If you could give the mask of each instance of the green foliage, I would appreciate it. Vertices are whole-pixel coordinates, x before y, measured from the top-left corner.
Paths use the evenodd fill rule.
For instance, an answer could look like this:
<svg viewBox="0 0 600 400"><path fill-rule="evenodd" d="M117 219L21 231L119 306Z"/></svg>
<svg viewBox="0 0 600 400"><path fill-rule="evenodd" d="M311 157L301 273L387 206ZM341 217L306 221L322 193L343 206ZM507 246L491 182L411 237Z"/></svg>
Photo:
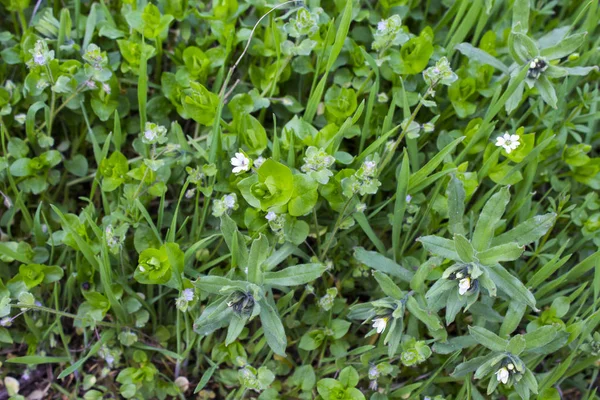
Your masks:
<svg viewBox="0 0 600 400"><path fill-rule="evenodd" d="M258 0L41 2L1 0L0 37L0 388L0 398L250 399L523 399L594 398L600 343L600 198L598 28L600 8L595 1L347 1L267 2Z"/></svg>

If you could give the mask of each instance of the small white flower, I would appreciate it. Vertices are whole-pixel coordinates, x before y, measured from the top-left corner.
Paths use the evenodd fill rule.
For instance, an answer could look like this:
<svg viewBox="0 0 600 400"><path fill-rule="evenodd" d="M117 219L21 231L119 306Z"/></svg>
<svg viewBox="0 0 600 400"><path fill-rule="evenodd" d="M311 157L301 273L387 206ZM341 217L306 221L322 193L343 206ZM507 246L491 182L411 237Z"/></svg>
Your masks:
<svg viewBox="0 0 600 400"><path fill-rule="evenodd" d="M505 367L503 367L497 371L496 374L497 380L502 383L505 384L508 382L509 376L509 372L507 368Z"/></svg>
<svg viewBox="0 0 600 400"><path fill-rule="evenodd" d="M108 94L112 93L111 92L111 90L110 85L109 85L105 83L103 83L102 87L104 92Z"/></svg>
<svg viewBox="0 0 600 400"><path fill-rule="evenodd" d="M24 124L26 121L26 114L22 113L15 115L15 121L19 123L20 124Z"/></svg>
<svg viewBox="0 0 600 400"><path fill-rule="evenodd" d="M260 168L261 165L266 161L264 157L260 156L253 162L253 166L256 168Z"/></svg>
<svg viewBox="0 0 600 400"><path fill-rule="evenodd" d="M377 333L380 334L386 329L387 323L387 318L378 318L373 320L373 324L372 327L375 328Z"/></svg>
<svg viewBox="0 0 600 400"><path fill-rule="evenodd" d="M164 127L155 123L146 122L142 140L147 144L155 144L156 142L163 143L166 141L166 137L167 129Z"/></svg>
<svg viewBox="0 0 600 400"><path fill-rule="evenodd" d="M471 287L471 281L470 277L466 277L466 278L460 280L459 283L459 293L460 295L464 295Z"/></svg>
<svg viewBox="0 0 600 400"><path fill-rule="evenodd" d="M268 221L272 221L276 219L277 218L277 214L275 212L271 211L270 211L266 214L265 219Z"/></svg>
<svg viewBox="0 0 600 400"><path fill-rule="evenodd" d="M96 85L95 81L94 81L90 79L85 81L85 85L90 89L96 89L97 86Z"/></svg>
<svg viewBox="0 0 600 400"><path fill-rule="evenodd" d="M389 101L389 97L388 96L385 92L382 92L377 95L377 101L380 103L386 103Z"/></svg>
<svg viewBox="0 0 600 400"><path fill-rule="evenodd" d="M379 377L380 373L379 368L378 370L377 366L373 365L374 366L371 366L368 372L368 376L370 380L375 380Z"/></svg>
<svg viewBox="0 0 600 400"><path fill-rule="evenodd" d="M5 327L7 327L11 325L12 323L12 318L8 317L7 317L0 319L0 326Z"/></svg>
<svg viewBox="0 0 600 400"><path fill-rule="evenodd" d="M388 21L386 20L382 20L378 22L377 26L377 30L381 32L382 32L388 29Z"/></svg>
<svg viewBox="0 0 600 400"><path fill-rule="evenodd" d="M144 138L145 136L146 140L150 141L150 142L155 140L157 136L155 132L156 131L150 130L146 130L144 133Z"/></svg>
<svg viewBox="0 0 600 400"><path fill-rule="evenodd" d="M368 206L364 203L359 203L356 207L356 212L361 213L365 211L367 207Z"/></svg>
<svg viewBox="0 0 600 400"><path fill-rule="evenodd" d="M376 164L374 161L365 161L363 165L365 173L365 174L370 175L371 175L375 172Z"/></svg>
<svg viewBox="0 0 600 400"><path fill-rule="evenodd" d="M405 199L407 203L410 203L412 199L412 196L411 195L407 195Z"/></svg>
<svg viewBox="0 0 600 400"><path fill-rule="evenodd" d="M235 175L236 174L243 172L248 171L250 167L250 161L243 153L239 152L235 153L235 157L231 158L230 162L233 167L232 171Z"/></svg>
<svg viewBox="0 0 600 400"><path fill-rule="evenodd" d="M192 198L195 195L196 189L194 188L190 189L188 189L185 194L185 197L188 199Z"/></svg>
<svg viewBox="0 0 600 400"><path fill-rule="evenodd" d="M19 392L20 388L20 384L18 380L12 377L8 376L7 375L4 379L4 385L6 389L8 396L16 396Z"/></svg>
<svg viewBox="0 0 600 400"><path fill-rule="evenodd" d="M193 301L195 296L193 289L189 288L187 289L185 289L182 293L182 298L189 302Z"/></svg>
<svg viewBox="0 0 600 400"><path fill-rule="evenodd" d="M497 137L496 141L495 146L499 147L503 147L506 152L510 154L513 150L517 149L520 145L520 135L504 133L504 135Z"/></svg>
<svg viewBox="0 0 600 400"><path fill-rule="evenodd" d="M230 194L223 197L223 202L226 207L230 209L232 209L235 207L236 203L236 197L234 194Z"/></svg>

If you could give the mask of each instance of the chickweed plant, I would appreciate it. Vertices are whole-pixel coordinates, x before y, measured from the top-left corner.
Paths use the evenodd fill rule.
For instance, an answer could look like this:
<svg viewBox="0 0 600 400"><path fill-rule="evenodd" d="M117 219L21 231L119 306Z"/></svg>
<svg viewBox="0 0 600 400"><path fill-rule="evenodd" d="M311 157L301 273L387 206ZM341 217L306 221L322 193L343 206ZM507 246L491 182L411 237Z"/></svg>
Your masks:
<svg viewBox="0 0 600 400"><path fill-rule="evenodd" d="M600 90L600 6L597 0L379 0L0 0L0 399L130 399L515 400L598 399L600 355Z"/></svg>

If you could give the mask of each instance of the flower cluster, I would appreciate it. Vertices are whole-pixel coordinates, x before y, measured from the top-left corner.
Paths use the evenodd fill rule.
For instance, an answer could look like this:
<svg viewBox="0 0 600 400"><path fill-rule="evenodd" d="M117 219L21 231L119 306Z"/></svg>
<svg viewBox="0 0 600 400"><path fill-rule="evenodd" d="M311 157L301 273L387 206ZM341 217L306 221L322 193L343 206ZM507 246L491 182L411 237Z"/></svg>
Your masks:
<svg viewBox="0 0 600 400"><path fill-rule="evenodd" d="M54 58L54 51L49 49L47 44L45 40L38 40L35 44L33 49L29 51L32 55L32 59L26 63L29 68L37 66L45 66L49 64Z"/></svg>
<svg viewBox="0 0 600 400"><path fill-rule="evenodd" d="M304 164L301 168L301 170L309 175L318 182L322 184L327 184L331 176L333 176L333 172L328 169L335 163L335 158L327 153L324 149L311 146L307 148L304 160Z"/></svg>
<svg viewBox="0 0 600 400"><path fill-rule="evenodd" d="M357 193L363 196L369 194L375 194L382 183L376 178L377 172L377 162L374 160L368 160L363 162L362 166L351 176L343 179L342 181L343 195L349 198Z"/></svg>
<svg viewBox="0 0 600 400"><path fill-rule="evenodd" d="M91 65L94 69L98 70L102 70L108 63L108 59L106 53L101 51L100 47L92 43L92 44L88 45L86 52L83 54L82 58Z"/></svg>
<svg viewBox="0 0 600 400"><path fill-rule="evenodd" d="M323 13L323 9L317 7L312 13L307 9L302 7L298 11L295 18L290 18L290 21L284 25L284 29L291 37L298 38L304 36L310 36L317 32L319 28L318 24L320 15Z"/></svg>
<svg viewBox="0 0 600 400"><path fill-rule="evenodd" d="M142 142L146 144L162 144L167 142L167 129L163 126L156 124L157 123L146 122L144 129L142 138Z"/></svg>
<svg viewBox="0 0 600 400"><path fill-rule="evenodd" d="M402 21L399 15L392 15L391 17L380 21L377 25L377 28L373 34L374 39L372 45L373 50L379 51L387 49L390 45L396 44L397 38L401 32Z"/></svg>
<svg viewBox="0 0 600 400"><path fill-rule="evenodd" d="M234 192L230 194L225 195L220 199L214 200L213 204L213 208L212 215L216 217L220 217L226 213L232 210L236 210L238 207L237 196Z"/></svg>
<svg viewBox="0 0 600 400"><path fill-rule="evenodd" d="M193 302L196 298L196 296L194 290L190 288L187 288L182 291L180 295L176 300L176 306L179 310L183 312L187 311L189 304Z"/></svg>
<svg viewBox="0 0 600 400"><path fill-rule="evenodd" d="M423 73L423 77L426 83L430 86L434 86L440 83L444 85L449 86L458 79L458 76L453 72L448 59L444 56L436 62L435 66L427 68Z"/></svg>
<svg viewBox="0 0 600 400"><path fill-rule="evenodd" d="M320 298L319 302L319 306L325 311L329 311L333 307L336 296L337 298L338 292L337 288L333 287L328 289L327 288L326 294L322 297Z"/></svg>

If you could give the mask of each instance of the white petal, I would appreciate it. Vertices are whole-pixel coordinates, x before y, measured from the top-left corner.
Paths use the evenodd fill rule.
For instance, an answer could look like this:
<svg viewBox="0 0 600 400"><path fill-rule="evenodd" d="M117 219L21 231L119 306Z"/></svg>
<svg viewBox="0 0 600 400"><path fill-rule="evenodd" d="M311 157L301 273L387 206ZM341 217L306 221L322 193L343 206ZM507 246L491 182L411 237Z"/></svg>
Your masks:
<svg viewBox="0 0 600 400"><path fill-rule="evenodd" d="M510 136L511 141L519 142L518 141L520 140L520 136L515 134L514 134Z"/></svg>
<svg viewBox="0 0 600 400"><path fill-rule="evenodd" d="M236 166L238 167L233 168L232 172L235 174L239 173L245 170L244 169L244 168L240 166Z"/></svg>
<svg viewBox="0 0 600 400"><path fill-rule="evenodd" d="M504 146L505 142L504 138L500 137L498 137L496 142L495 145L498 146Z"/></svg>
<svg viewBox="0 0 600 400"><path fill-rule="evenodd" d="M506 140L510 140L511 138L511 136L507 133L506 132L503 136L504 139Z"/></svg>
<svg viewBox="0 0 600 400"><path fill-rule="evenodd" d="M510 146L504 146L504 148L506 152L506 153L510 154L512 150Z"/></svg>
<svg viewBox="0 0 600 400"><path fill-rule="evenodd" d="M231 158L231 165L236 166L240 166L242 165L242 161L236 158Z"/></svg>

